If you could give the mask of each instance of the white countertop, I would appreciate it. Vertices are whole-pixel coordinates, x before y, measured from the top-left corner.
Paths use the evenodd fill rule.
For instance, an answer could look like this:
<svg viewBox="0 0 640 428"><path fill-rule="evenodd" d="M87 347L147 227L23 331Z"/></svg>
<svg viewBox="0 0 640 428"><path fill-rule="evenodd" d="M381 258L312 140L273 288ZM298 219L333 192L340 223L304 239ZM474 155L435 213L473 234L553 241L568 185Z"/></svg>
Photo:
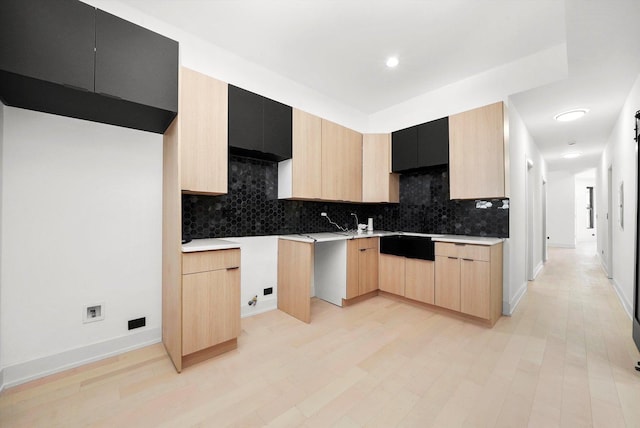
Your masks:
<svg viewBox="0 0 640 428"><path fill-rule="evenodd" d="M189 252L207 251L216 250L230 249L241 248L239 243L227 240L214 238L208 238L206 239L195 239L187 243L182 245L182 253Z"/></svg>
<svg viewBox="0 0 640 428"><path fill-rule="evenodd" d="M278 238L309 243L334 241L372 237L376 237L396 235L418 236L431 237L433 241L471 244L482 245L494 245L504 241L503 238L469 236L459 235L427 234L410 232L373 231L372 233L366 233L359 234L355 232L330 232L282 235Z"/></svg>
<svg viewBox="0 0 640 428"><path fill-rule="evenodd" d="M316 233L300 234L280 235L279 238L289 240L312 243L317 242L326 242L362 238L377 237L397 234L393 232L381 231L374 231L371 233L366 232L359 234L356 232L338 232L326 232Z"/></svg>

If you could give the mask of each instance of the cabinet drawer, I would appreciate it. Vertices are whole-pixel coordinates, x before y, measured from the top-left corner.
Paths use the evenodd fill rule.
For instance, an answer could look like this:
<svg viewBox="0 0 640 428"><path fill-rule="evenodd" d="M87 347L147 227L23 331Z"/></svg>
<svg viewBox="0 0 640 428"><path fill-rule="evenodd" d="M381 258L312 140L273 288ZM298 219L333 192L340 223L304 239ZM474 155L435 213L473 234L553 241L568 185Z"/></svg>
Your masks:
<svg viewBox="0 0 640 428"><path fill-rule="evenodd" d="M379 238L375 237L371 237L373 238L357 238L358 246L359 249L375 249L377 250L379 246Z"/></svg>
<svg viewBox="0 0 640 428"><path fill-rule="evenodd" d="M187 253L183 253L182 258L182 274L188 274L230 268L240 267L240 249L230 249L228 250L218 250Z"/></svg>
<svg viewBox="0 0 640 428"><path fill-rule="evenodd" d="M485 261L490 261L490 246L472 245L465 245L459 247L459 257L465 259Z"/></svg>
<svg viewBox="0 0 640 428"><path fill-rule="evenodd" d="M441 242L437 242L435 245L435 256L453 257L474 260L490 261L490 247L482 245L461 244Z"/></svg>
<svg viewBox="0 0 640 428"><path fill-rule="evenodd" d="M465 244L458 244L442 242L435 242L434 252L436 256L451 257L459 257L459 249Z"/></svg>

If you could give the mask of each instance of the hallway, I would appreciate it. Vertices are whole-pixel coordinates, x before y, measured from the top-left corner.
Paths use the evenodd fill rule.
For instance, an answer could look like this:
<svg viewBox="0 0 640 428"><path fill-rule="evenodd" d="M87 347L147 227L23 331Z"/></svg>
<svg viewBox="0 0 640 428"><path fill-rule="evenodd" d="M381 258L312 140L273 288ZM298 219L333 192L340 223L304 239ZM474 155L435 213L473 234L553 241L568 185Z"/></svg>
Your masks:
<svg viewBox="0 0 640 428"><path fill-rule="evenodd" d="M162 346L158 344L44 378L7 390L0 395L0 427L104 426L171 427L204 426L358 427L362 426L447 427L465 426L474 427L640 427L640 375L633 367L639 356L631 338L631 322L623 310L593 251L550 248L550 259L537 279L529 284L528 292L512 317L502 317L492 330L453 316L379 296L344 309L313 299L312 324L306 325L276 310L242 320L242 332L237 350L176 373Z"/></svg>
<svg viewBox="0 0 640 428"><path fill-rule="evenodd" d="M529 325L529 334L532 339L536 337L544 341L544 353L541 357L538 382L530 422L536 426L555 426L560 412L562 422L569 422L565 417L576 418L573 422L564 426L640 426L640 375L632 369L639 355L631 338L631 323L603 270L595 250L595 244L583 244L574 249L549 248L549 260L536 280L529 283L526 298L517 309L515 317L522 318L521 324Z"/></svg>

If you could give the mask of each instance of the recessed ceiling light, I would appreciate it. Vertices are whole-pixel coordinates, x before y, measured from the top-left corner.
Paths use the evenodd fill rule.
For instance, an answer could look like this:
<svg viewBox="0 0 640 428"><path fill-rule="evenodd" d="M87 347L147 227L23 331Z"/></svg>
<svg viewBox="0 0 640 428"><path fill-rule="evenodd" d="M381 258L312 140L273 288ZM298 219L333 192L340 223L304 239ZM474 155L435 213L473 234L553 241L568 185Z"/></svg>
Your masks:
<svg viewBox="0 0 640 428"><path fill-rule="evenodd" d="M571 152L569 153L565 153L567 154L563 155L563 158L567 159L571 159L576 158L582 155L581 154L580 152Z"/></svg>
<svg viewBox="0 0 640 428"><path fill-rule="evenodd" d="M586 114L589 110L587 109L574 109L576 110L572 110L557 114L558 115L554 116L555 120L563 122L572 121L580 118Z"/></svg>
<svg viewBox="0 0 640 428"><path fill-rule="evenodd" d="M399 63L399 61L397 57L394 56L387 58L386 63L387 67L391 68L395 68Z"/></svg>

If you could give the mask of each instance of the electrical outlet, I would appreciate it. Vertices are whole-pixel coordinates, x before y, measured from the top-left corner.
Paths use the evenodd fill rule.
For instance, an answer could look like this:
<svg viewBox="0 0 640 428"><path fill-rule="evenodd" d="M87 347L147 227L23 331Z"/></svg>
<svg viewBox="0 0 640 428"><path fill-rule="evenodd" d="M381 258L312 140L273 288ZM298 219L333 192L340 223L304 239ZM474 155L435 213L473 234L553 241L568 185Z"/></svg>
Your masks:
<svg viewBox="0 0 640 428"><path fill-rule="evenodd" d="M137 328L144 327L146 324L146 317L142 317L137 319L129 320L128 323L128 330L136 329Z"/></svg>
<svg viewBox="0 0 640 428"><path fill-rule="evenodd" d="M269 295L273 293L273 289L272 287L268 287L268 288L263 289L263 294L264 296Z"/></svg>
<svg viewBox="0 0 640 428"><path fill-rule="evenodd" d="M83 308L83 323L87 323L104 320L105 315L104 306L104 302L99 304L88 305Z"/></svg>

